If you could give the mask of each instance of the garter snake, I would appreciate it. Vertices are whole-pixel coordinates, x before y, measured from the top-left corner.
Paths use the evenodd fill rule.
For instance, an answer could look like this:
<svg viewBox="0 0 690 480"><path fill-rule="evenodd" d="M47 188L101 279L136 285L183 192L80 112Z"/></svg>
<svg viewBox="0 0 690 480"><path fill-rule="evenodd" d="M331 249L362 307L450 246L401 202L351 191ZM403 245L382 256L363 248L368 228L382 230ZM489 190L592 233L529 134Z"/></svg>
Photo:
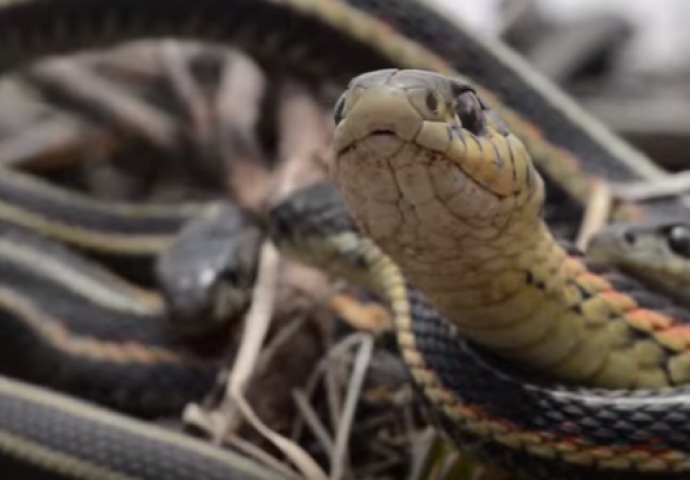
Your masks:
<svg viewBox="0 0 690 480"><path fill-rule="evenodd" d="M587 249L587 258L592 262L614 266L644 282L649 288L661 291L686 307L690 307L688 294L690 277L688 260L690 256L690 226L687 219L671 218L660 218L631 223L619 223L607 226L592 238Z"/></svg>
<svg viewBox="0 0 690 480"><path fill-rule="evenodd" d="M636 391L581 388L537 378L514 368L457 334L418 291L406 283L400 270L355 224L342 197L329 182L320 182L294 194L271 210L271 234L283 253L371 288L391 307L397 322L400 346L412 368L414 383L429 406L428 413L467 452L475 455L481 460L499 463L513 473L524 472L530 479L632 479L657 478L678 479L687 477L690 437L685 420L690 410L690 391L687 387L654 391ZM634 282L613 272L601 272L606 279L634 286ZM640 288L634 294L645 295L645 290Z"/></svg>
<svg viewBox="0 0 690 480"><path fill-rule="evenodd" d="M163 478L169 480L278 480L284 477L270 472L251 461L235 453L221 450L198 440L81 402L19 381L0 376L0 470L16 478L39 480L159 480Z"/></svg>
<svg viewBox="0 0 690 480"><path fill-rule="evenodd" d="M0 222L0 322L2 326L3 345L0 351L0 374L19 378L65 392L123 412L145 417L178 414L188 402L201 400L214 385L221 363L197 358L187 346L187 341L172 329L162 301L155 295L124 282L96 264L47 239L35 235L31 232Z"/></svg>
<svg viewBox="0 0 690 480"><path fill-rule="evenodd" d="M105 202L63 188L23 172L10 169L0 169L0 221L37 232L43 236L62 242L103 261L118 272L148 283L152 283L152 267L155 257L168 246L184 224L202 211L204 204L152 205L144 204Z"/></svg>
<svg viewBox="0 0 690 480"><path fill-rule="evenodd" d="M335 129L331 175L358 226L382 251L376 278L396 312L396 329L402 357L437 422L461 447L471 445L538 478L635 478L645 472L680 478L690 470L690 431L687 427L690 372L690 315L626 277L588 266L578 251L554 239L542 218L544 185L525 148L468 83L426 71L389 69L372 72L354 78L335 106ZM382 270L399 270L416 289L407 289L407 303L397 305L406 284L380 280ZM474 351L492 352L481 358ZM646 412L636 417L633 407Z"/></svg>
<svg viewBox="0 0 690 480"><path fill-rule="evenodd" d="M211 204L197 216L185 223L179 233L156 259L155 276L167 307L172 328L185 336L204 335L217 331L231 320L241 318L250 304L252 290L256 277L260 246L264 235L258 220L238 205L228 201L219 201Z"/></svg>
<svg viewBox="0 0 690 480"><path fill-rule="evenodd" d="M217 360L197 358L187 347L187 340L172 330L162 299L123 280L88 259L59 244L32 231L0 220L0 321L3 338L0 363L0 470L33 479L159 480L161 474L170 479L281 479L243 458L171 432L66 397L49 390L66 393L114 410L145 418L178 415L187 403L202 400L214 387L223 364ZM245 262L256 256L248 242L259 232L235 207L221 202L182 228L187 235L175 239L172 251L164 250L167 265L158 275L169 283L162 288L169 295L176 291L182 304L195 304L197 291L209 283L192 286L175 283L170 279L205 274L207 282L223 284L210 290L224 297L223 289L245 291L243 299L231 294L232 303L224 302L224 315L241 314L250 293L246 291L255 274L254 266ZM176 257L210 245L223 254L191 265ZM222 238L206 238L207 228L193 228L212 222ZM42 385L43 389L27 385L24 381Z"/></svg>
<svg viewBox="0 0 690 480"><path fill-rule="evenodd" d="M474 72L474 81L493 84L500 98L481 89L481 93L525 144L538 166L566 189L578 201L584 204L590 183L586 174L598 173L608 178L632 179L659 176L652 163L637 154L551 89L527 74L513 58L501 57L473 40L439 14L414 1L352 0L348 2L305 0L207 0L192 2L185 0L119 0L106 3L93 0L11 0L0 5L0 50L4 69L15 68L41 56L103 46L135 38L171 35L229 41L244 49L268 67L284 68L302 77L343 87L349 78L364 71L387 67L424 68L459 77L455 69ZM542 440L541 434L548 436L550 424L536 421L544 418L544 402L570 399L571 390L561 394L559 389L540 389L525 381L507 381L508 385L521 401L522 414L535 407L535 416L524 415L520 419L535 420L535 425L520 425L513 437L509 425L484 415L512 419L510 412L489 412L480 406L491 404L477 399L478 408L469 412L461 404L443 411L459 425L474 415L469 427L480 440L507 431L502 440L528 443L527 450L549 455L553 445L565 452L553 468L570 467L578 453L567 454L578 438L564 444ZM468 377L479 385L477 396L485 394L493 398L505 390L492 390L496 374L482 374L481 363L454 342L448 342L452 332L438 338L453 357L426 358L427 363L440 362L441 374L444 360L469 358ZM581 463L617 464L622 469L643 464L649 437L642 435L636 457L607 461L606 445L592 453L591 443L580 458ZM629 410L614 410L619 405L605 394L587 391L578 405L606 405L606 412L621 413L622 418L630 417ZM580 417L594 409L574 411L555 427L586 437L588 432L572 432L572 428L589 428ZM653 208L679 211L680 205L670 200ZM89 424L89 417L77 417L69 429ZM437 325L440 332L447 323L435 323L433 314L423 325ZM645 398L652 407L659 404L658 393ZM675 395L666 403L679 402L675 412L682 411L683 402ZM417 374L438 380L433 368ZM507 448L507 453L519 455L521 448ZM386 25L366 14L365 10L385 21ZM418 336L406 335L424 342L424 330ZM404 37L416 37L426 48ZM437 389L438 395L448 397L448 392ZM672 451L665 459L678 460ZM658 468L669 470L668 461ZM470 55L458 49L467 47ZM595 430L593 444L599 439ZM575 403L581 398L574 392ZM682 465L684 454L677 463Z"/></svg>

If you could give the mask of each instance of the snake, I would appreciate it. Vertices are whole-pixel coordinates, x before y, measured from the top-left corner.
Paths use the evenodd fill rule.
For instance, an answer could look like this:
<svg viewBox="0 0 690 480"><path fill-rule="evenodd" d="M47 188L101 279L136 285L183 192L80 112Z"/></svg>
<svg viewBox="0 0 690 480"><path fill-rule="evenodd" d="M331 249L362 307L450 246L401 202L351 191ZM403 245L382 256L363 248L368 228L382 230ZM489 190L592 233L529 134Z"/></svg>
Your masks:
<svg viewBox="0 0 690 480"><path fill-rule="evenodd" d="M615 270L607 271L588 264L580 251L554 238L543 218L544 184L524 146L467 82L427 71L386 69L355 76L336 104L331 176L354 222L379 253L370 255L379 264L371 275L396 313L395 327L401 354L413 381L440 428L462 448L475 448L496 463L538 478L642 478L653 473L662 478L682 478L690 468L687 420L690 371L688 312Z"/></svg>
<svg viewBox="0 0 690 480"><path fill-rule="evenodd" d="M155 277L168 311L170 327L186 337L201 336L219 331L231 321L242 317L251 303L251 294L256 279L260 245L265 235L259 218L253 215L234 202L225 200L212 203L200 213L185 223L172 241L160 253L155 260Z"/></svg>
<svg viewBox="0 0 690 480"><path fill-rule="evenodd" d="M234 452L222 450L194 438L141 421L16 379L0 376L0 468L5 472L11 472L18 478L29 478L37 480L75 479L88 480L159 480L163 478L171 480L278 480L285 478Z"/></svg>
<svg viewBox="0 0 690 480"><path fill-rule="evenodd" d="M201 214L208 204L180 203L173 205L103 201L57 185L17 169L3 168L0 172L0 222L23 228L68 245L108 265L112 270L139 283L151 285L155 282L154 268L156 256L170 245L184 225Z"/></svg>
<svg viewBox="0 0 690 480"><path fill-rule="evenodd" d="M0 319L2 323L4 343L0 353L0 374L32 382L130 415L149 418L179 414L188 402L201 400L214 385L222 364L195 354L188 341L168 318L170 314L160 296L128 283L100 265L60 244L13 225L0 223ZM228 244L232 244L232 237L227 237Z"/></svg>
<svg viewBox="0 0 690 480"><path fill-rule="evenodd" d="M689 274L688 269L688 259L690 255L690 227L686 218L654 218L636 222L621 222L605 226L593 236L587 248L586 256L590 262L615 267L640 280L649 288L664 293L685 307L689 307L687 294Z"/></svg>
<svg viewBox="0 0 690 480"><path fill-rule="evenodd" d="M191 337L219 333L233 320L241 318L251 302L251 290L255 281L262 229L244 210L229 200L211 203L199 216L182 225L181 232L157 258L155 271L160 293L142 288L129 282L71 248L14 223L0 221L0 313L6 345L0 352L0 373L41 384L122 412L138 416L165 416L179 413L187 403L200 400L211 389L222 366L219 361L204 360L195 354Z"/></svg>
<svg viewBox="0 0 690 480"><path fill-rule="evenodd" d="M201 401L214 389L224 366L222 359L197 355L188 342L189 308L182 308L185 329L169 318L171 313L160 295L130 283L69 247L12 223L0 221L0 318L4 342L0 354L0 468L24 478L47 479L159 479L160 475L179 480L214 479L277 480L282 477L237 454L220 450L203 442L146 422L178 415L188 403ZM259 228L248 223L236 206L219 203L181 229L188 234L174 240L174 251L165 250L164 295L179 294L179 306L196 305L200 288L222 293L223 305L209 314L238 315L244 311L251 292L245 286L255 277L255 266L249 260L258 254L259 243L252 250L245 240L256 237ZM190 253L192 246L220 254L202 263L186 263L176 259L175 251ZM224 242L199 234L210 221L219 227ZM187 283L175 283L170 278L193 278L204 274L206 282L194 288ZM224 288L245 293L243 297L222 292ZM236 256L221 255L234 250ZM216 317L204 320L219 323Z"/></svg>
<svg viewBox="0 0 690 480"><path fill-rule="evenodd" d="M483 125L493 127L492 138L503 135L517 149L529 156L545 178L564 189L575 202L585 205L595 177L625 181L662 177L651 161L613 135L504 48L475 37L444 14L416 0L391 2L380 0L204 0L199 2L143 0L6 0L0 4L0 48L3 71L18 68L44 56L106 46L135 38L173 36L228 42L247 51L270 71L286 71L312 83L345 88L354 75L386 68L414 68L437 72L474 88L477 103L470 109L479 120L492 109L505 123L505 129L496 119ZM463 445L478 443L480 450L529 469L536 475L561 474L561 478L583 478L587 474L632 477L643 470L671 475L688 468L685 433L671 427L682 421L687 402L681 386L635 392L534 383L523 377L505 376L505 369L488 366L478 349L496 350L491 337L476 329L471 333L442 299L452 297L418 284L424 274L413 267L423 259L415 250L391 252L392 245L382 245L382 256L371 252L380 276L393 279L384 289L397 311L396 331L414 382L440 422ZM651 355L644 345L661 348L669 318L659 310L640 309L645 315L613 322L623 333L636 331L643 355ZM367 202L358 203L358 188L348 189L346 178L363 178L345 173L340 161L336 181L363 232L377 244L353 239L354 245L367 244L374 253L382 240L367 225L365 211L377 209ZM577 294L611 285L610 294L623 303L638 301L629 281L625 285L605 276L589 275L566 291ZM682 376L684 356L667 354L630 382L680 381L672 371ZM660 212L685 213L687 199L680 198L643 206L623 204L617 218L637 218ZM552 350L525 349L510 357L528 365L554 370ZM88 439L93 416L74 414L64 430L81 439ZM584 419L626 420L631 427L623 438L611 437L612 431ZM358 105L375 104L386 108L368 110L390 120L397 114L373 96ZM552 272L532 270L545 278L535 277L532 289L548 291ZM79 453L80 459L102 465L101 449ZM49 401L51 420L68 411L61 401ZM14 433L24 439L46 428L22 425ZM564 264L580 266L574 251L562 248ZM473 160L481 169L472 175L491 174L491 170L478 154ZM538 186L541 179L525 160L523 172ZM508 197L513 200L529 198L528 193L542 190L533 186ZM667 372L659 365L674 358L682 365ZM584 366L550 373L581 376ZM653 417L637 418L629 406L643 408ZM139 449L142 456L154 455L155 442ZM525 205L539 212L538 192ZM131 477L145 478L145 469L135 465ZM491 201L489 190L476 188L477 197ZM548 238L548 230L535 220L534 228ZM458 289L451 275L440 284ZM510 177L493 184L509 187ZM622 374L603 381L626 381ZM544 315L530 324L544 326ZM433 132L423 148L433 147ZM430 233L416 240L434 241ZM415 289L402 282L405 277L415 284ZM523 223L520 230L533 234ZM565 324L578 325L577 317ZM492 230L476 228L478 234ZM669 339L671 352L677 345ZM623 355L624 361L636 355Z"/></svg>

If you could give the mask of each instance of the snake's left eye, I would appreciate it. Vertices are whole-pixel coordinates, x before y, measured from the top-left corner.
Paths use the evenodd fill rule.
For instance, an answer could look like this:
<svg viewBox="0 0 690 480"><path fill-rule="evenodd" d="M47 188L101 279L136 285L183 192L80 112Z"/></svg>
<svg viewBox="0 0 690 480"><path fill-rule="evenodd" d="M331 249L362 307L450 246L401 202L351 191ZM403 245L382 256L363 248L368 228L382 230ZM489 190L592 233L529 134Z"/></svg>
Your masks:
<svg viewBox="0 0 690 480"><path fill-rule="evenodd" d="M344 95L339 98L334 107L333 115L334 119L336 125L342 121L344 112L345 104L345 97Z"/></svg>
<svg viewBox="0 0 690 480"><path fill-rule="evenodd" d="M675 253L683 257L690 258L690 231L688 228L681 226L676 226L671 229L668 234L668 239L667 239L669 248Z"/></svg>
<svg viewBox="0 0 690 480"><path fill-rule="evenodd" d="M429 111L433 114L438 114L439 110L439 103L437 98L434 92L431 91L426 94L425 99L425 103Z"/></svg>
<svg viewBox="0 0 690 480"><path fill-rule="evenodd" d="M465 91L456 98L456 113L461 122L463 128L477 135L484 133L486 118L482 106L476 94L472 91Z"/></svg>

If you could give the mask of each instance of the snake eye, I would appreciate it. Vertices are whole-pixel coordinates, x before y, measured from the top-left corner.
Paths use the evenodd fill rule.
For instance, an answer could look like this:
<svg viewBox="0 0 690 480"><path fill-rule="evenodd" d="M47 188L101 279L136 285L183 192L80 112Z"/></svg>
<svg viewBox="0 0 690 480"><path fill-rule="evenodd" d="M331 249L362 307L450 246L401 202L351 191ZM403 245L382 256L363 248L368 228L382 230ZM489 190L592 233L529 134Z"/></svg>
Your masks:
<svg viewBox="0 0 690 480"><path fill-rule="evenodd" d="M456 113L461 122L463 128L476 135L484 134L485 130L485 126L486 118L484 114L482 106L478 98L474 92L467 90L456 97Z"/></svg>
<svg viewBox="0 0 690 480"><path fill-rule="evenodd" d="M671 229L668 234L668 246L673 252L683 257L690 258L690 230L681 226L676 226Z"/></svg>
<svg viewBox="0 0 690 480"><path fill-rule="evenodd" d="M438 112L438 100L434 92L430 91L426 94L425 101L425 103L427 107L432 114L437 114Z"/></svg>
<svg viewBox="0 0 690 480"><path fill-rule="evenodd" d="M334 107L333 115L334 119L336 125L342 121L344 112L345 102L345 97L344 95L339 98Z"/></svg>

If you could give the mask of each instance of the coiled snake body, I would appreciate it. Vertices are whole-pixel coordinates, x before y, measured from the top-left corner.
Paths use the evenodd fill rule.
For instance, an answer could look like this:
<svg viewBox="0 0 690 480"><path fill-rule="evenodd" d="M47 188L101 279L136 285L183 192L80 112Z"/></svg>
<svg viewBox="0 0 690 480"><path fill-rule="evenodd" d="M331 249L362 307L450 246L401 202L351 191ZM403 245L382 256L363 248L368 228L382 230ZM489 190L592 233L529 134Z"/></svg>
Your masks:
<svg viewBox="0 0 690 480"><path fill-rule="evenodd" d="M333 222L294 235L291 245L280 221L272 226L276 241L312 258L350 274L351 262L360 267L355 278L368 283L392 304L401 351L416 385L438 422L461 445L540 478L633 478L652 473L658 478L684 478L690 468L690 392L685 386L690 368L684 314L666 308L661 300L622 276L590 270L577 253L554 240L539 215L543 193L541 180L524 149L581 204L589 188L588 178L572 166L576 159L588 172L632 178L651 176L654 168L547 88L539 89L504 58L481 52L478 43L450 41L459 30L415 1L352 0L346 3L311 0L112 0L13 0L0 3L0 47L4 71L41 56L149 36L188 35L200 38L230 40L269 66L273 63L305 78L341 84L354 74L381 67L416 67L457 75L444 59L461 68L465 62L480 78L485 70L502 73L486 77L524 113L535 105L529 119L544 121L548 139L516 112L502 107L500 114L518 141L481 100L499 107L500 100L482 89L477 96L467 83L420 71L380 71L356 78L336 108L337 129L333 177L359 226L372 241L358 234L345 216ZM172 436L167 440L154 430L48 393L38 398L34 389L0 378L0 449L5 457L41 466L43 474L76 478L154 478L161 470L167 478L270 478L237 458L218 456L212 449ZM474 54L463 58L453 45L472 46ZM291 228L303 229L309 217L303 215ZM404 37L402 32L428 45L428 50ZM363 11L389 20L389 27ZM670 201L662 206L672 210L680 205ZM571 157L548 140L571 150ZM565 386L568 380L587 387ZM18 218L28 220L25 207Z"/></svg>

